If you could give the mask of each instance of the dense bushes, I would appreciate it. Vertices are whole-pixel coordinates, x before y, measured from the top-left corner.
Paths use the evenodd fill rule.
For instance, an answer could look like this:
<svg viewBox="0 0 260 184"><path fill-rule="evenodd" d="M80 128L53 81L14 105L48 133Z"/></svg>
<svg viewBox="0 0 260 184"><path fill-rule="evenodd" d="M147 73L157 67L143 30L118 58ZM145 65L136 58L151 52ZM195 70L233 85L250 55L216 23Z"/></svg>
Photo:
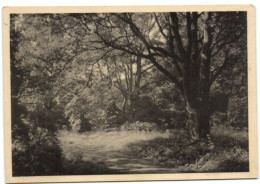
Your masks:
<svg viewBox="0 0 260 184"><path fill-rule="evenodd" d="M27 142L28 140L28 138L29 126L23 122L22 117L28 116L27 115L28 113L26 108L24 106L20 105L17 99L16 98L12 98L11 100L12 108L11 114L12 120L12 125L11 123L12 131L12 139L14 140L18 140L22 142Z"/></svg>
<svg viewBox="0 0 260 184"><path fill-rule="evenodd" d="M240 128L240 129L249 127L248 126L248 98L246 97L239 98L235 97L235 98L230 99L229 110L228 108L227 115L227 120L232 127Z"/></svg>
<svg viewBox="0 0 260 184"><path fill-rule="evenodd" d="M60 147L59 147L57 138L52 134L51 134L46 130L40 129L38 128L30 133L29 141L25 144L22 144L18 141L17 144L13 143L12 154L13 176L29 176L58 175L62 167L62 153Z"/></svg>
<svg viewBox="0 0 260 184"><path fill-rule="evenodd" d="M130 121L126 114L129 114L129 109L126 109L126 112L124 112L118 108L115 102L111 103L107 108L105 112L105 116L103 120L103 129L120 128L120 127L125 130L150 130L154 128L154 130L161 130L177 128L185 128L186 124L186 112L177 108L177 107L174 103L170 101L168 102L164 101L163 107L159 102L153 101L151 96L141 96L136 100L134 114L134 118L130 119L134 121Z"/></svg>
<svg viewBox="0 0 260 184"><path fill-rule="evenodd" d="M62 168L62 152L60 147L56 136L57 132L65 125L67 130L69 127L68 122L58 107L51 110L47 110L39 107L32 111L27 110L26 108L20 105L21 106L13 106L12 113L12 156L13 176L36 176L51 175L55 175L59 174ZM24 109L24 111L19 111L20 115L17 111L20 109Z"/></svg>
<svg viewBox="0 0 260 184"><path fill-rule="evenodd" d="M115 102L111 102L113 103L110 103L107 107L105 111L105 116L104 129L117 128L119 128L121 124L122 125L126 120L126 119L123 115L123 113L117 106Z"/></svg>

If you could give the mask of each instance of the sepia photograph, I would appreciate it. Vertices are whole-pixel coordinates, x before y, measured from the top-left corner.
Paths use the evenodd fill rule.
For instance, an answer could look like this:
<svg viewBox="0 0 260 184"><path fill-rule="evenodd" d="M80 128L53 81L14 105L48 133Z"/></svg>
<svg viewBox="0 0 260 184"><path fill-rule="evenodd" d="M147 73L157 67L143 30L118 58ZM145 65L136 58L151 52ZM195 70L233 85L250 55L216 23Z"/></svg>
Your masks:
<svg viewBox="0 0 260 184"><path fill-rule="evenodd" d="M237 6L166 6L158 8L152 7L101 7L53 8L14 7L4 8L4 69L6 177L8 182L117 181L196 179L257 178L256 113L255 35L254 7L248 5Z"/></svg>

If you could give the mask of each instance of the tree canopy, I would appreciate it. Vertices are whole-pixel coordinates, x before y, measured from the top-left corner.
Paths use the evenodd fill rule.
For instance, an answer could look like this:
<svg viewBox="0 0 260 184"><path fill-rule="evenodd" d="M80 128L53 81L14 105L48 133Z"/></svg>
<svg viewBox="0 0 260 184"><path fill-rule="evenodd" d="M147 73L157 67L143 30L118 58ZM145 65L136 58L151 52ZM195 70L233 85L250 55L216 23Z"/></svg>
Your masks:
<svg viewBox="0 0 260 184"><path fill-rule="evenodd" d="M209 139L210 131L210 123L217 113L227 113L230 121L237 116L231 109L239 109L237 98L242 99L246 106L241 111L246 116L247 98L247 17L246 12L164 12L160 13L102 13L80 14L27 14L11 15L11 56L13 119L18 123L22 118L37 121L35 125L55 131L63 126L69 126L77 127L84 122L94 129L121 125L127 122L144 121L155 122L162 127L166 124L182 124L179 126L188 128L191 139ZM21 114L16 114L16 109ZM40 124L40 120L46 119Z"/></svg>

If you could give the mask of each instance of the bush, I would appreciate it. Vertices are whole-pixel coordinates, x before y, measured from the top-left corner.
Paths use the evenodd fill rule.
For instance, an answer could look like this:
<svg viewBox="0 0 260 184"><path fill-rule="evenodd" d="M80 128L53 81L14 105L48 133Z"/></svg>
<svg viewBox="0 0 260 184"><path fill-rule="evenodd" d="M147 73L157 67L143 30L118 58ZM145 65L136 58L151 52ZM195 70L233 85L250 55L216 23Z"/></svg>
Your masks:
<svg viewBox="0 0 260 184"><path fill-rule="evenodd" d="M144 131L148 132L148 131L150 132L154 130L158 130L158 127L156 123L148 122L141 122L137 121L133 123L131 123L127 122L121 126L121 130L130 131Z"/></svg>
<svg viewBox="0 0 260 184"><path fill-rule="evenodd" d="M30 136L30 141L25 145L18 143L14 147L13 145L12 154L13 176L35 176L54 175L58 175L62 167L62 151L55 136L56 135L51 134L47 131L40 129L36 129Z"/></svg>
<svg viewBox="0 0 260 184"><path fill-rule="evenodd" d="M246 97L240 98L234 98L230 99L229 109L228 109L227 113L227 117L228 121L232 127L243 129L241 128L247 128L248 126L248 104L247 95Z"/></svg>
<svg viewBox="0 0 260 184"><path fill-rule="evenodd" d="M156 138L152 140L148 141L144 141L142 142L129 145L129 147L133 154L146 158L153 159L154 163L165 165L177 167L178 166L184 165L188 163L195 163L196 159L207 152L204 148L199 142L192 144L188 141L187 136L182 132L178 133L183 135L181 135L177 136L173 135L169 138Z"/></svg>
<svg viewBox="0 0 260 184"><path fill-rule="evenodd" d="M248 159L249 157L248 152L240 148L236 148L231 151L231 150L224 155L223 154L224 158L222 161L221 160L218 166L218 171L231 172L248 172L249 170L249 164Z"/></svg>
<svg viewBox="0 0 260 184"><path fill-rule="evenodd" d="M105 120L105 125L104 129L109 128L121 127L119 126L122 125L123 122L125 122L125 118L124 118L121 110L117 107L115 102L111 102L113 103L109 104L107 108L106 107L105 116L106 122Z"/></svg>
<svg viewBox="0 0 260 184"><path fill-rule="evenodd" d="M79 128L78 132L81 133L88 131L91 131L92 129L92 127L89 119L82 117L84 118L81 118L80 128Z"/></svg>
<svg viewBox="0 0 260 184"><path fill-rule="evenodd" d="M47 109L40 107L38 107L35 111L31 112L30 113L29 119L33 122L35 127L39 127L43 128L48 129L48 131L55 133L56 132L63 127L67 127L67 129L69 129L71 128L68 120L63 113L61 109L57 107L49 111Z"/></svg>

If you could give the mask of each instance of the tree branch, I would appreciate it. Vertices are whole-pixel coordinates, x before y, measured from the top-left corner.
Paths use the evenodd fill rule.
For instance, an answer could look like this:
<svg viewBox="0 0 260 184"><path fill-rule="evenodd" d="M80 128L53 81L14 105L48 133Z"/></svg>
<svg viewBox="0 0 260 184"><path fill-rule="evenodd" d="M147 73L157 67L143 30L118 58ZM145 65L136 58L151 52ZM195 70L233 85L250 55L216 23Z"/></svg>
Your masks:
<svg viewBox="0 0 260 184"><path fill-rule="evenodd" d="M161 34L162 34L164 38L168 39L167 35L164 33L162 28L159 22L157 15L154 13L155 20L159 29Z"/></svg>
<svg viewBox="0 0 260 184"><path fill-rule="evenodd" d="M236 31L237 30L232 31L223 38L220 40L217 40L215 44L213 45L212 49L212 51L215 46L216 48L217 44L219 46L215 49L217 50L213 53L212 54L211 56L213 57L218 54L221 49L225 46L229 44L234 42L236 40L240 38L246 31L246 29L245 29L241 31L240 34L235 34ZM224 41L220 44L219 45L218 44L221 40ZM232 39L232 33L234 33L235 35Z"/></svg>
<svg viewBox="0 0 260 184"><path fill-rule="evenodd" d="M187 12L186 15L187 24L186 27L188 44L187 45L187 56L188 54L187 58L190 58L192 47L192 43L193 45L192 40L191 25L191 16L189 12Z"/></svg>
<svg viewBox="0 0 260 184"><path fill-rule="evenodd" d="M176 77L172 75L169 71L164 68L157 62L156 61L153 57L150 57L150 61L154 64L156 68L164 74L171 80L175 83L178 89L182 92L183 92L183 88L181 84Z"/></svg>
<svg viewBox="0 0 260 184"><path fill-rule="evenodd" d="M175 39L177 44L178 49L181 54L182 58L184 58L184 56L186 53L185 49L184 49L183 45L179 31L178 19L177 14L178 13L170 13L171 23L172 21L171 27L173 28L174 36Z"/></svg>
<svg viewBox="0 0 260 184"><path fill-rule="evenodd" d="M225 58L223 64L217 69L216 69L212 72L212 76L210 80L210 85L212 85L212 84L216 79L222 72L227 66L228 64L229 57L227 51L225 54Z"/></svg>

